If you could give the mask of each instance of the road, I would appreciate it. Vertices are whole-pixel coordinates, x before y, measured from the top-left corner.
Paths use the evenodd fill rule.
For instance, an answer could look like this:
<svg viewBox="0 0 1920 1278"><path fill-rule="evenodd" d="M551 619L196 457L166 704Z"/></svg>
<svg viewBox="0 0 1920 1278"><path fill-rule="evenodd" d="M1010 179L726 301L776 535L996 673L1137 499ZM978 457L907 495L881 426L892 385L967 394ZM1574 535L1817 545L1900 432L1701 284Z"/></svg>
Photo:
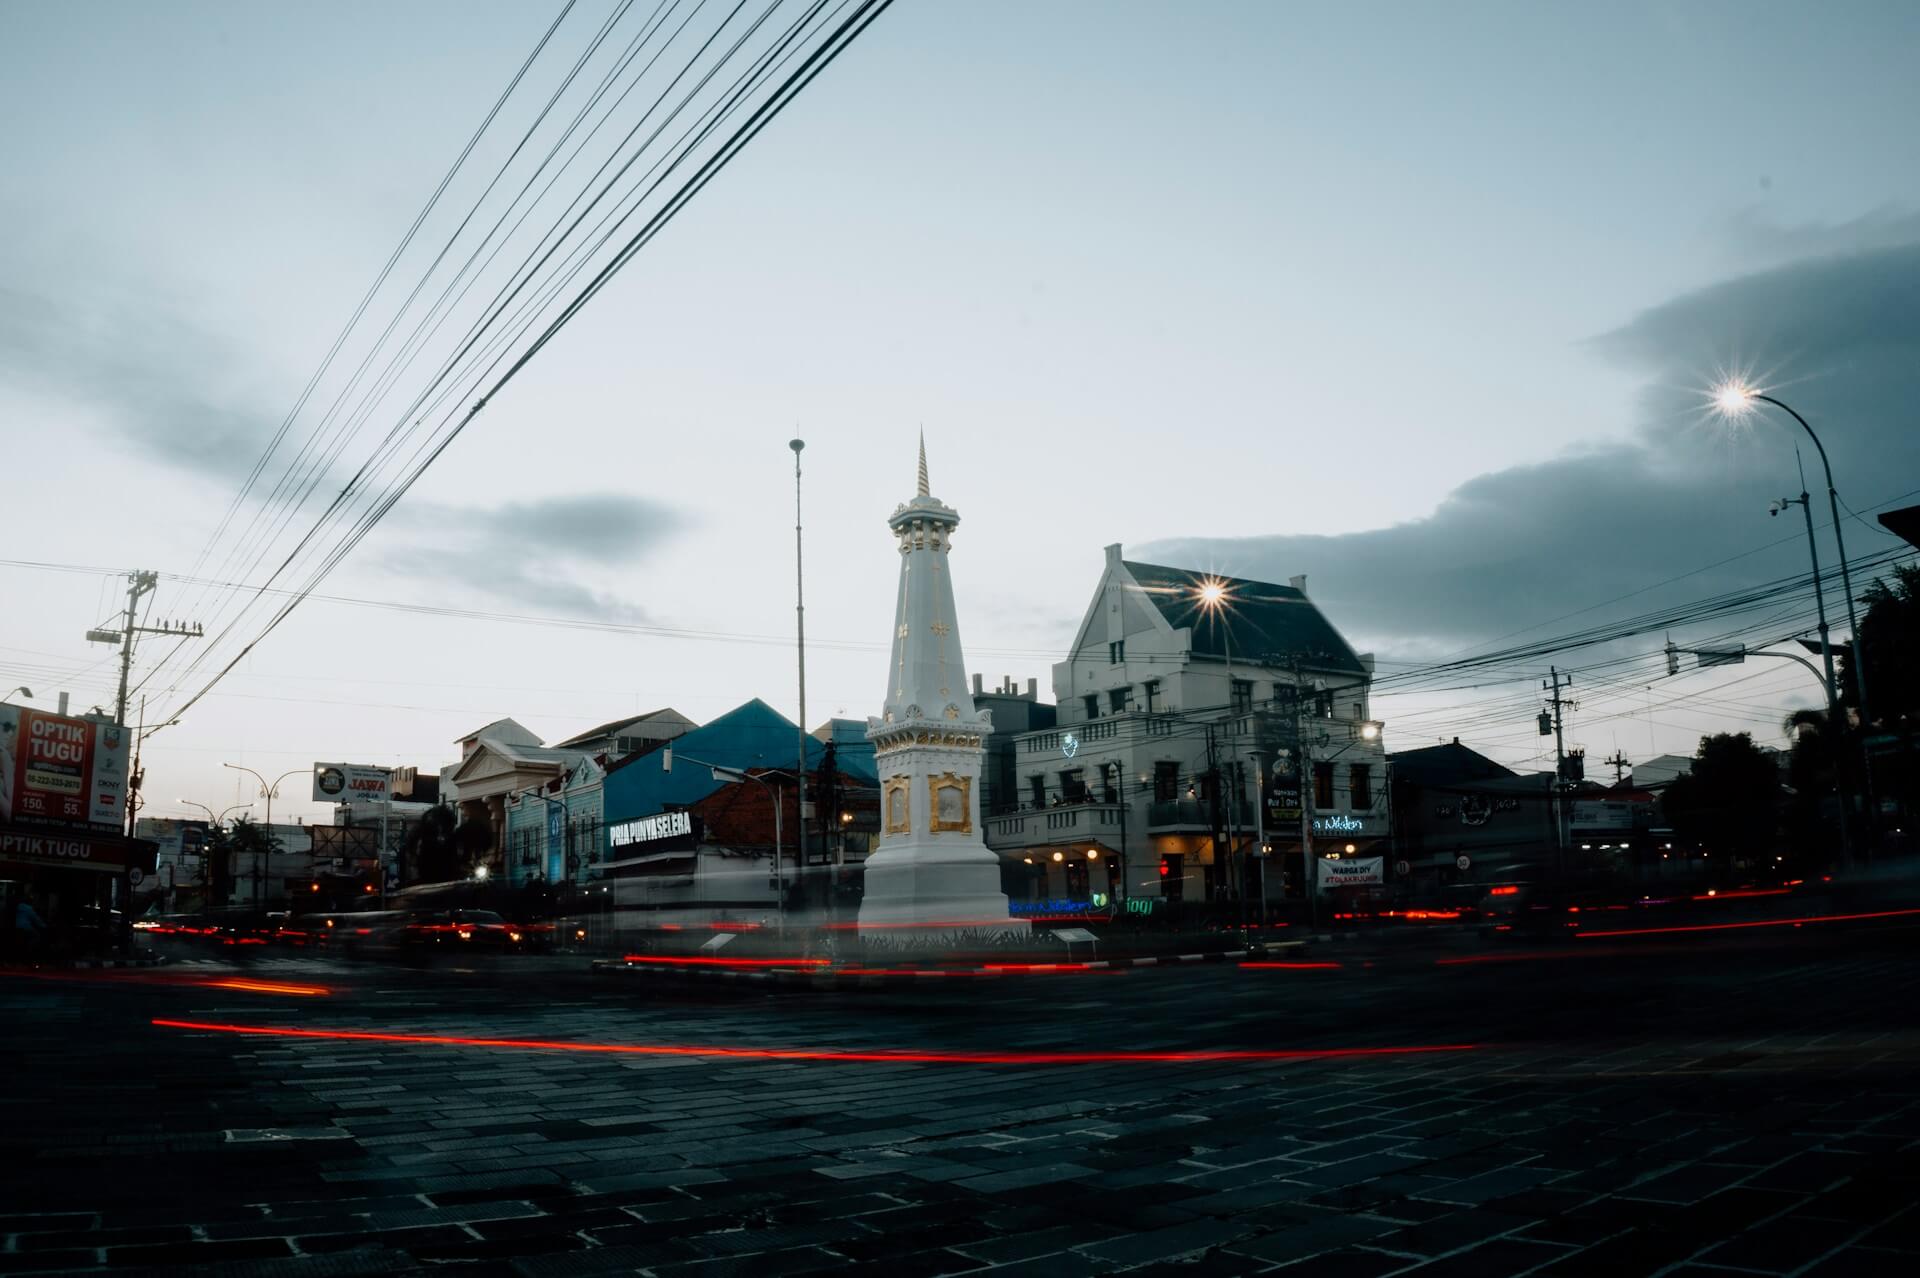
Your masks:
<svg viewBox="0 0 1920 1278"><path fill-rule="evenodd" d="M1309 966L1241 969L1223 964L902 984L903 989L812 994L534 969L419 971L288 958L102 973L0 973L0 1014L8 1028L0 1085L0 1274L189 1267L202 1274L570 1273L1179 1274L1894 1274L1920 1265L1920 931L1904 920L1506 948L1475 954L1323 948Z"/></svg>

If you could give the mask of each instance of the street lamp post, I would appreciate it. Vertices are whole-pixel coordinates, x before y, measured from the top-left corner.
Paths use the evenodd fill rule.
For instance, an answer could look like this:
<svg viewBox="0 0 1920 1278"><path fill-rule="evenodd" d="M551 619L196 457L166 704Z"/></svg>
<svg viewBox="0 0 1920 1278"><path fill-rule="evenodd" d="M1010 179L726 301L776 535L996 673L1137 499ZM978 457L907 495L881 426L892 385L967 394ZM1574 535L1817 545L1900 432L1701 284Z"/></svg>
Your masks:
<svg viewBox="0 0 1920 1278"><path fill-rule="evenodd" d="M0 704L5 702L17 693L29 700L33 699L34 695L30 688L23 685L13 689L0 698Z"/></svg>
<svg viewBox="0 0 1920 1278"><path fill-rule="evenodd" d="M781 857L782 839L782 807L776 787L763 776L689 756L681 756L685 761L709 768L716 780L731 782L746 780L757 782L768 792L774 815L774 840L772 852L773 873L776 885L776 906L780 920L784 925L785 885ZM675 753L670 743L660 751L663 771L671 771Z"/></svg>
<svg viewBox="0 0 1920 1278"><path fill-rule="evenodd" d="M1807 420L1785 402L1739 382L1728 382L1714 392L1714 403L1723 414L1735 417L1754 412L1754 403L1765 403L1785 412L1797 422L1814 444L1823 466L1853 648L1853 659L1850 664L1862 727L1861 742L1864 796L1866 800L1870 850L1873 829L1877 823L1874 801L1871 759L1865 739L1871 724L1865 668L1866 646L1857 618L1838 500L1829 462L1824 446ZM1827 647L1823 621L1823 650Z"/></svg>
<svg viewBox="0 0 1920 1278"><path fill-rule="evenodd" d="M1805 418L1783 401L1741 384L1731 383L1716 391L1715 400L1721 412L1731 416L1738 416L1753 411L1752 405L1757 402L1769 404L1785 412L1799 424L1815 445L1825 476L1849 623L1854 645L1854 661L1850 664L1863 727L1871 722L1864 668L1864 642L1858 625L1837 495L1828 458L1821 441Z"/></svg>
<svg viewBox="0 0 1920 1278"><path fill-rule="evenodd" d="M222 767L244 772L254 777L260 783L260 797L266 800L265 838L266 848L261 852L256 854L254 903L256 911L260 910L265 866L263 858L270 854L273 837L271 818L272 801L276 797L279 784L290 777L308 772L307 768L293 769L283 774L270 783L254 769L223 762Z"/></svg>
<svg viewBox="0 0 1920 1278"><path fill-rule="evenodd" d="M182 798L176 800L180 805L197 808L208 814L209 821L215 832L219 831L224 825L229 814L250 808L252 803L233 805L225 809L216 817L210 807ZM209 892L212 884L206 871L207 854L203 852L202 859L202 882L203 892ZM169 891L169 909L172 905L171 885Z"/></svg>
<svg viewBox="0 0 1920 1278"><path fill-rule="evenodd" d="M796 865L802 869L803 881L806 862L806 791L805 778L807 729L805 673L803 568L801 502L801 454L805 446L803 439L795 438L788 442L794 456L795 499L796 601L796 647L798 682L798 713L796 751L797 809Z"/></svg>

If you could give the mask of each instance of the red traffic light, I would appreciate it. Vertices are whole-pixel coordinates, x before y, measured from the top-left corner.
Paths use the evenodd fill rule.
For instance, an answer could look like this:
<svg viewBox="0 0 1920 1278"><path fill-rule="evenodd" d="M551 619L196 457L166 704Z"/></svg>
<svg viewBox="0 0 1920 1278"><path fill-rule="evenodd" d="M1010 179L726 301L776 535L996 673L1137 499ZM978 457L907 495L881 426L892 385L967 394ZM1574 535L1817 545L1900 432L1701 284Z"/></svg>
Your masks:
<svg viewBox="0 0 1920 1278"><path fill-rule="evenodd" d="M1170 872L1170 867L1167 860L1163 859L1159 863L1159 875L1166 878Z"/></svg>

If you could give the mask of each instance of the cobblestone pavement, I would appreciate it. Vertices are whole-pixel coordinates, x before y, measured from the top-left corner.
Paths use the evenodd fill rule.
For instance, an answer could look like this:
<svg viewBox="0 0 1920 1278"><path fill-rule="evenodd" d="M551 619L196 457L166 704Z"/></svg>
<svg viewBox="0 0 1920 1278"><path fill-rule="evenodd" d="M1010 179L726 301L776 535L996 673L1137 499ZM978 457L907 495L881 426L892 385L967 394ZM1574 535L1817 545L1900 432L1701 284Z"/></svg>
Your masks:
<svg viewBox="0 0 1920 1278"><path fill-rule="evenodd" d="M875 993L771 993L552 971L426 972L268 959L242 970L195 962L138 973L0 974L0 1273L186 1266L210 1275L435 1272L686 1275L1092 1273L1384 1275L1920 1273L1920 931L1793 930L1587 949L1491 952L1499 963L1340 954L1340 968L1194 968L1022 977ZM967 1053L1269 1051L1468 1045L1462 1052L1285 1059L962 1063L569 1051L580 1044ZM516 1047L275 1036L157 1026L154 1019L250 1027L539 1041Z"/></svg>

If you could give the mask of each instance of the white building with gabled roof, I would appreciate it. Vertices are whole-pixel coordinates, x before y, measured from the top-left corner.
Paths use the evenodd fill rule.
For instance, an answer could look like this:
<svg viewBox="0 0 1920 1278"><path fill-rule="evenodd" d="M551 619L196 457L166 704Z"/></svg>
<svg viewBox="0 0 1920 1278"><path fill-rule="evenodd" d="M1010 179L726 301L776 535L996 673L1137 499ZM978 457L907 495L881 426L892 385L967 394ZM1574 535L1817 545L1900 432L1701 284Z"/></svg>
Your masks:
<svg viewBox="0 0 1920 1278"><path fill-rule="evenodd" d="M1256 894L1262 859L1269 898L1301 883L1304 817L1317 853L1364 857L1385 851L1389 824L1383 742L1369 715L1372 658L1356 652L1306 594L1304 575L1282 585L1126 559L1113 544L1067 657L1052 668L1058 724L1014 737L1013 795L1004 784L987 821L986 842L1001 855L1015 898L1102 910L1125 898L1220 899L1242 889Z"/></svg>

